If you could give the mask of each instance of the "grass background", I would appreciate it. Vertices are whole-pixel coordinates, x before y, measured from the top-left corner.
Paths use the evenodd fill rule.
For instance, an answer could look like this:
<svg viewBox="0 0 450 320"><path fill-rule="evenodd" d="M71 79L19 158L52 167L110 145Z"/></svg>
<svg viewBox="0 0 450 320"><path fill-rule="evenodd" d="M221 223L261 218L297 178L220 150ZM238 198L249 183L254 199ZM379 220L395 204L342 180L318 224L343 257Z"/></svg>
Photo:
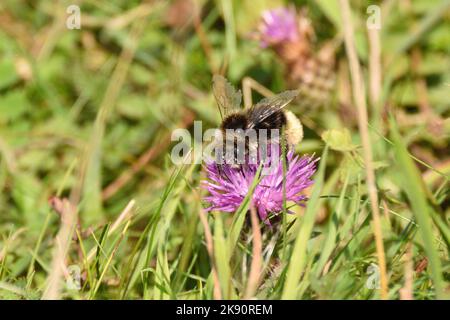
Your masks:
<svg viewBox="0 0 450 320"><path fill-rule="evenodd" d="M322 156L307 208L298 208L275 230L245 222L247 214L251 217L246 201L235 214L204 213L199 182L205 178L200 165L175 166L170 160L172 129L179 128L193 129L193 120L202 120L203 129L216 127L220 120L211 92L212 73L222 72L237 86L248 76L275 92L286 90L284 66L271 49L264 49L249 36L257 27L261 11L284 4L277 0L209 1L46 1L2 0L0 10L0 299L41 299L210 299L214 298L309 299L425 299L448 298L450 275L449 181L450 47L450 1L409 0L377 2L382 8L380 69L382 78L378 103L369 98L374 74L370 67L371 42L366 27L368 1L350 1L353 21L342 21L342 7L337 0L292 1L298 8L306 7L316 34L315 48L334 38L341 41L336 50L337 85L328 104L316 108L294 103L290 108L305 123L305 137L297 152ZM354 42L366 86L369 118L363 125L370 137L379 203L371 203L366 177L367 170L358 122L358 106L353 99L349 62L343 41L345 25L354 27ZM386 291L376 289L380 256L375 239L378 231L382 236L386 268ZM81 30L66 29L67 7L77 3L81 9ZM66 287L72 268L81 272L81 290ZM379 208L379 229L374 222L373 207Z"/></svg>

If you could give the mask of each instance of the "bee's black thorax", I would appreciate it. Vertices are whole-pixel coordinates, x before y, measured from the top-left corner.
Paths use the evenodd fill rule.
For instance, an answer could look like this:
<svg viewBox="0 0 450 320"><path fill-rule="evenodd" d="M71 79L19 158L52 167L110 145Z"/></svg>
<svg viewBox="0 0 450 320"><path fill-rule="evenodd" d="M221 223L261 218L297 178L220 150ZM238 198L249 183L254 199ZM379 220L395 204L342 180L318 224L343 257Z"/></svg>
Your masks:
<svg viewBox="0 0 450 320"><path fill-rule="evenodd" d="M248 121L246 115L239 113L234 114L230 115L224 119L221 125L222 130L231 129L235 130L238 129L246 129L248 124Z"/></svg>

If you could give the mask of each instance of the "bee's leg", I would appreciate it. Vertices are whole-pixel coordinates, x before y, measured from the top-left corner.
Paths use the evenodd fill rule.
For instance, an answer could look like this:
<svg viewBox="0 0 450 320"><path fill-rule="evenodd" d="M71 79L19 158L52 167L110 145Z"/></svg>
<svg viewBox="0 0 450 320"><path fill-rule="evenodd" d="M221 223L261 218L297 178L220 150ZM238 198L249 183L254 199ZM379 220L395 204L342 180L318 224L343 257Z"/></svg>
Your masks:
<svg viewBox="0 0 450 320"><path fill-rule="evenodd" d="M252 93L251 91L252 89L259 93L265 97L269 97L274 95L274 93L269 89L262 85L251 77L245 77L242 82L242 87L244 104L244 108L247 109L251 107L252 105Z"/></svg>
<svg viewBox="0 0 450 320"><path fill-rule="evenodd" d="M225 179L229 181L230 183L230 180L228 176L225 172L223 168L223 165L221 164L216 163L216 168L220 176Z"/></svg>
<svg viewBox="0 0 450 320"><path fill-rule="evenodd" d="M221 164L215 163L215 164L217 171L221 177L225 177L227 175L225 175Z"/></svg>

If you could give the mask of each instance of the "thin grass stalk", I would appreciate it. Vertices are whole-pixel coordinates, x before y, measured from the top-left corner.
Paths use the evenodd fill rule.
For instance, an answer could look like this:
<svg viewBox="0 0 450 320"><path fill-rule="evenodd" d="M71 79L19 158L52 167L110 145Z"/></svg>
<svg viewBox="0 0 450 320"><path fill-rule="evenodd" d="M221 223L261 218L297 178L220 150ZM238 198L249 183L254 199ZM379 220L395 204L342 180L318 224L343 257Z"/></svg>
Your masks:
<svg viewBox="0 0 450 320"><path fill-rule="evenodd" d="M212 233L205 213L202 207L199 207L199 217L203 227L205 235L206 247L210 260L211 264L211 268L213 283L213 296L215 300L222 300L221 288L218 274L214 257L214 245Z"/></svg>
<svg viewBox="0 0 450 320"><path fill-rule="evenodd" d="M42 300L56 300L61 298L62 281L65 265L65 261L70 245L75 228L77 219L77 208L66 199L63 199L63 210L61 213L61 227L55 239L55 244L50 273L47 280L47 285L42 296Z"/></svg>
<svg viewBox="0 0 450 320"><path fill-rule="evenodd" d="M250 208L252 231L253 235L252 242L253 243L252 250L252 260L246 289L244 299L249 299L253 298L257 290L261 278L262 264L262 239L261 232L259 224L259 220L254 206L252 205Z"/></svg>
<svg viewBox="0 0 450 320"><path fill-rule="evenodd" d="M353 98L357 107L358 123L359 131L361 136L367 180L367 184L372 213L374 233L375 237L378 265L380 269L380 295L382 299L388 299L388 284L383 240L380 215L378 204L378 199L376 183L372 157L371 143L368 130L368 119L364 81L361 70L356 51L354 35L354 29L352 24L349 1L347 0L340 0L340 4L343 23L345 44L349 65L352 83Z"/></svg>

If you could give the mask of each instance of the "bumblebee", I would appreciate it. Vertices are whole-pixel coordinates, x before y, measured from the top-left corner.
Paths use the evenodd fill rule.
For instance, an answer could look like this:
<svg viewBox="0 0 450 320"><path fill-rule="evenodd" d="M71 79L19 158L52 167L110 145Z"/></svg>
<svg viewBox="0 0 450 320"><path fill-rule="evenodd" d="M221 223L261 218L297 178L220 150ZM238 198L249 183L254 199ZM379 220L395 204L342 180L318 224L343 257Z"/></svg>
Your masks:
<svg viewBox="0 0 450 320"><path fill-rule="evenodd" d="M250 151L257 151L261 142L260 135L264 131L267 144L274 143L279 143L280 135L272 133L277 132L282 133L288 148L296 146L303 139L303 129L301 121L290 111L284 109L298 94L297 90L286 91L271 97L263 99L251 107L246 109L241 109L242 94L240 90L236 90L225 78L216 74L213 78L213 92L222 119L219 134L216 138L223 147L219 153L219 160L223 160L227 163L231 163L227 155L231 155L232 164L236 163L241 154L245 160ZM249 139L249 131L255 132L256 139Z"/></svg>

